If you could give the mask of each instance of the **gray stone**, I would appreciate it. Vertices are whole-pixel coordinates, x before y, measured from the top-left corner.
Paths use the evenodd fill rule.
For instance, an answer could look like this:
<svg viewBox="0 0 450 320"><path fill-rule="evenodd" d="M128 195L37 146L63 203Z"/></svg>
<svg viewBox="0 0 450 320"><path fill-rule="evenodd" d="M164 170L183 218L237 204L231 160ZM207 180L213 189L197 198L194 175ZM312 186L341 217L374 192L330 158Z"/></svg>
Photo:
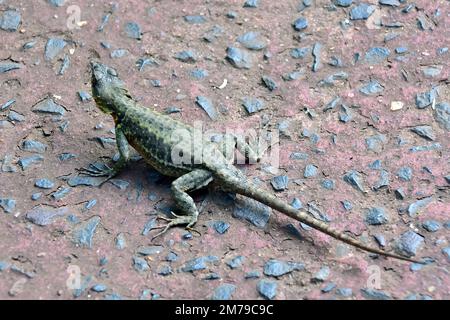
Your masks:
<svg viewBox="0 0 450 320"><path fill-rule="evenodd" d="M224 283L224 284L219 285L214 291L211 298L213 300L229 300L233 297L232 296L236 289L236 286L231 284Z"/></svg>
<svg viewBox="0 0 450 320"><path fill-rule="evenodd" d="M435 232L441 229L442 225L438 221L434 220L427 220L422 223L422 227L429 232Z"/></svg>
<svg viewBox="0 0 450 320"><path fill-rule="evenodd" d="M286 274L290 273L293 271L299 271L304 270L305 266L301 263L292 262L288 262L272 259L270 259L264 266L264 274L268 276L279 277Z"/></svg>
<svg viewBox="0 0 450 320"><path fill-rule="evenodd" d="M244 107L249 114L252 114L262 110L265 108L264 102L262 100L255 98L246 97L243 99L243 103L242 103Z"/></svg>
<svg viewBox="0 0 450 320"><path fill-rule="evenodd" d="M275 281L271 281L263 279L258 282L257 287L258 292L265 298L270 300L274 298L276 298L275 297L277 293L277 284Z"/></svg>
<svg viewBox="0 0 450 320"><path fill-rule="evenodd" d="M411 257L416 255L418 250L422 245L424 241L424 238L420 235L411 230L402 234L398 241L397 240L397 245L396 249L402 254L407 255L405 256Z"/></svg>
<svg viewBox="0 0 450 320"><path fill-rule="evenodd" d="M208 115L212 120L217 120L218 116L218 115L217 111L212 102L210 99L204 96L197 96L195 101L197 105L201 107Z"/></svg>
<svg viewBox="0 0 450 320"><path fill-rule="evenodd" d="M305 18L302 17L297 19L293 22L293 26L296 31L301 31L307 28L308 26L308 22L306 18Z"/></svg>
<svg viewBox="0 0 450 320"><path fill-rule="evenodd" d="M400 6L400 1L398 0L379 0L379 2L382 6L383 5L389 6L396 7ZM403 0L402 2L404 2Z"/></svg>
<svg viewBox="0 0 450 320"><path fill-rule="evenodd" d="M259 32L250 31L238 37L237 40L241 44L248 49L253 50L260 50L264 49L267 45L266 40L261 36Z"/></svg>
<svg viewBox="0 0 450 320"><path fill-rule="evenodd" d="M318 167L314 165L310 164L305 167L304 174L303 174L305 178L310 178L316 176L318 172Z"/></svg>
<svg viewBox="0 0 450 320"><path fill-rule="evenodd" d="M21 149L25 151L39 153L44 153L46 150L48 146L45 144L35 140L27 139L28 140L24 140L21 145Z"/></svg>
<svg viewBox="0 0 450 320"><path fill-rule="evenodd" d="M363 183L364 185L363 177L360 172L353 170L352 169L343 176L343 180L348 183L356 189L364 193L368 192L364 189Z"/></svg>
<svg viewBox="0 0 450 320"><path fill-rule="evenodd" d="M129 51L127 49L119 48L120 49L116 49L112 51L111 50L110 57L114 59L121 58L129 54Z"/></svg>
<svg viewBox="0 0 450 320"><path fill-rule="evenodd" d="M262 76L262 81L265 86L271 91L275 90L278 87L276 83L271 77L267 76Z"/></svg>
<svg viewBox="0 0 450 320"><path fill-rule="evenodd" d="M205 17L200 15L188 15L184 16L184 20L188 23L191 24L202 24L206 22L207 21Z"/></svg>
<svg viewBox="0 0 450 320"><path fill-rule="evenodd" d="M25 121L25 117L21 114L18 113L12 110L11 109L8 115L8 120L14 122L21 122Z"/></svg>
<svg viewBox="0 0 450 320"><path fill-rule="evenodd" d="M377 95L383 92L384 91L384 87L377 81L376 80L372 80L372 81L361 87L360 87L359 91L365 95L369 96L373 95Z"/></svg>
<svg viewBox="0 0 450 320"><path fill-rule="evenodd" d="M252 59L249 53L248 53L241 49L234 47L227 47L226 52L227 54L226 59L235 67L239 69L250 69L252 66Z"/></svg>
<svg viewBox="0 0 450 320"><path fill-rule="evenodd" d="M204 257L200 257L187 261L184 265L181 270L184 272L192 272L200 270L203 270L207 268L207 263L212 263L218 261L218 258L215 256L202 256Z"/></svg>
<svg viewBox="0 0 450 320"><path fill-rule="evenodd" d="M348 7L352 4L353 0L334 0L335 5L343 7Z"/></svg>
<svg viewBox="0 0 450 320"><path fill-rule="evenodd" d="M435 89L434 91L433 89L431 90L426 92L418 93L416 95L415 104L416 102L416 107L420 109L423 109L431 105L435 99L436 97Z"/></svg>
<svg viewBox="0 0 450 320"><path fill-rule="evenodd" d="M233 216L238 218L247 220L257 227L261 229L265 227L270 217L271 213L271 208L256 201L252 199L244 198L238 198L235 203L235 207L233 211Z"/></svg>
<svg viewBox="0 0 450 320"><path fill-rule="evenodd" d="M0 29L11 32L17 31L21 23L21 15L19 11L13 10L5 10L0 16Z"/></svg>
<svg viewBox="0 0 450 320"><path fill-rule="evenodd" d="M415 217L419 212L421 210L427 206L428 204L432 202L433 198L434 197L426 197L428 198L424 198L413 203L408 206L408 215L411 217Z"/></svg>
<svg viewBox="0 0 450 320"><path fill-rule="evenodd" d="M65 208L57 208L57 209L49 207L38 207L26 213L26 219L37 225L41 226L45 226L50 224L54 222L54 221L57 217L61 217L67 215L69 209Z"/></svg>
<svg viewBox="0 0 450 320"><path fill-rule="evenodd" d="M142 37L142 32L140 26L135 22L127 22L125 26L125 33L129 38L140 40Z"/></svg>
<svg viewBox="0 0 450 320"><path fill-rule="evenodd" d="M57 57L59 53L63 50L67 43L64 39L58 38L50 38L47 42L46 44L44 56L45 56L45 60L50 61Z"/></svg>
<svg viewBox="0 0 450 320"><path fill-rule="evenodd" d="M374 208L370 208L366 214L366 222L370 225L381 225L387 223L388 221L389 220L384 208L378 207L372 207Z"/></svg>
<svg viewBox="0 0 450 320"><path fill-rule="evenodd" d="M364 58L367 63L372 64L378 64L384 62L390 54L390 50L386 48L382 47L372 47L374 48L370 48L365 54Z"/></svg>
<svg viewBox="0 0 450 320"><path fill-rule="evenodd" d="M283 175L279 176L275 176L271 181L271 184L275 191L282 191L286 189L287 189L289 180L288 177L289 176Z"/></svg>
<svg viewBox="0 0 450 320"><path fill-rule="evenodd" d="M43 100L42 100L32 107L32 111L37 113L41 113L54 115L58 115L62 116L64 115L66 110L63 106L56 103L54 101L52 98L47 98Z"/></svg>
<svg viewBox="0 0 450 320"><path fill-rule="evenodd" d="M245 260L245 257L243 256L238 256L227 262L225 263L232 269L236 269L240 267Z"/></svg>
<svg viewBox="0 0 450 320"><path fill-rule="evenodd" d="M54 182L48 179L44 179L46 178L42 179L37 179L35 182L35 186L39 188L46 189L50 189L54 187Z"/></svg>
<svg viewBox="0 0 450 320"><path fill-rule="evenodd" d="M94 216L89 219L77 225L74 230L72 234L73 236L72 240L74 244L84 247L91 248L92 244L93 237L96 229L101 220L100 216Z"/></svg>
<svg viewBox="0 0 450 320"><path fill-rule="evenodd" d="M146 260L140 257L134 256L133 259L133 266L136 271L140 272L144 272L149 270L150 268Z"/></svg>
<svg viewBox="0 0 450 320"><path fill-rule="evenodd" d="M397 176L403 181L410 181L412 178L413 172L411 168L409 167L401 167L397 172Z"/></svg>
<svg viewBox="0 0 450 320"><path fill-rule="evenodd" d="M428 140L432 140L431 141L435 140L435 135L431 126L425 125L421 125L423 126L417 126L411 129L411 131Z"/></svg>
<svg viewBox="0 0 450 320"><path fill-rule="evenodd" d="M450 104L446 102L444 102L436 104L435 109L434 115L436 120L442 127L448 131L450 131Z"/></svg>
<svg viewBox="0 0 450 320"><path fill-rule="evenodd" d="M191 50L185 50L176 54L174 57L176 59L186 63L193 63L197 61L197 56L195 52Z"/></svg>
<svg viewBox="0 0 450 320"><path fill-rule="evenodd" d="M353 20L364 20L370 17L375 10L376 6L365 3L361 3L351 9L350 14L350 19Z"/></svg>
<svg viewBox="0 0 450 320"><path fill-rule="evenodd" d="M311 280L315 283L324 281L329 277L330 273L330 269L328 266L324 266L315 274Z"/></svg>
<svg viewBox="0 0 450 320"><path fill-rule="evenodd" d="M6 213L12 213L12 212L15 208L16 204L16 200L7 198L0 198L0 206L4 211Z"/></svg>
<svg viewBox="0 0 450 320"><path fill-rule="evenodd" d="M39 163L43 161L44 159L45 158L41 155L38 154L34 155L27 157L20 158L17 163L21 166L22 170L24 170L28 169L31 165Z"/></svg>

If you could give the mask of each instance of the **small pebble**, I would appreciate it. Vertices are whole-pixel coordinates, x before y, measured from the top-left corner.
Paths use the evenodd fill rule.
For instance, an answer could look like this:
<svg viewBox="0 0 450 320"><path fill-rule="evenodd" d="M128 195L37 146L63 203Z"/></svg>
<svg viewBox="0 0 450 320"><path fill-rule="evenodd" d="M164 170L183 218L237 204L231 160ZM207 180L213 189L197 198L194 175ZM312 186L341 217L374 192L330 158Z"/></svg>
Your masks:
<svg viewBox="0 0 450 320"><path fill-rule="evenodd" d="M140 26L135 22L127 22L125 26L125 33L129 38L140 40L142 37L142 32Z"/></svg>
<svg viewBox="0 0 450 320"><path fill-rule="evenodd" d="M411 131L424 138L431 141L435 140L435 135L431 126L425 125L421 125L423 126L417 126L411 129Z"/></svg>
<svg viewBox="0 0 450 320"><path fill-rule="evenodd" d="M42 197L42 193L40 192L36 192L38 193L34 193L31 195L31 199L34 201L38 200Z"/></svg>
<svg viewBox="0 0 450 320"><path fill-rule="evenodd" d="M231 284L224 283L217 287L214 291L211 298L213 300L229 300L233 297L232 296L236 289L236 286Z"/></svg>
<svg viewBox="0 0 450 320"><path fill-rule="evenodd" d="M351 288L339 288L336 290L336 294L344 297L349 297L353 295L353 292Z"/></svg>
<svg viewBox="0 0 450 320"><path fill-rule="evenodd" d="M289 180L288 176L284 175L280 176L277 176L273 178L272 177L271 184L275 191L282 191L286 189L287 189Z"/></svg>
<svg viewBox="0 0 450 320"><path fill-rule="evenodd" d="M314 165L310 164L305 167L304 174L303 173L304 178L310 178L316 176L318 173L318 167Z"/></svg>
<svg viewBox="0 0 450 320"><path fill-rule="evenodd" d="M330 179L324 179L321 183L322 187L323 187L328 190L334 190L335 188L335 181Z"/></svg>
<svg viewBox="0 0 450 320"><path fill-rule="evenodd" d="M259 278L261 277L261 273L259 271L255 270L254 271L250 271L246 273L244 277L246 278L244 279L254 279Z"/></svg>
<svg viewBox="0 0 450 320"><path fill-rule="evenodd" d="M248 53L241 49L234 47L227 47L226 52L227 54L226 59L235 67L239 69L250 69L252 66L252 59L249 53Z"/></svg>
<svg viewBox="0 0 450 320"><path fill-rule="evenodd" d="M6 213L12 213L15 208L16 204L16 200L7 198L0 198L0 206L4 211Z"/></svg>
<svg viewBox="0 0 450 320"><path fill-rule="evenodd" d="M423 209L430 203L432 202L433 198L431 197L427 197L422 199L421 199L409 205L407 210L410 217L414 217Z"/></svg>
<svg viewBox="0 0 450 320"><path fill-rule="evenodd" d="M35 182L35 186L39 188L46 189L50 189L54 187L54 182L48 179L37 179Z"/></svg>
<svg viewBox="0 0 450 320"><path fill-rule="evenodd" d="M94 285L91 289L92 291L100 293L101 292L105 292L107 290L107 286L106 286L102 284L98 284Z"/></svg>
<svg viewBox="0 0 450 320"><path fill-rule="evenodd" d="M238 256L227 262L226 263L231 269L235 269L240 267L245 260L245 257L242 256Z"/></svg>
<svg viewBox="0 0 450 320"><path fill-rule="evenodd" d="M266 76L262 76L262 81L265 86L271 91L275 90L278 87L275 81L270 77Z"/></svg>
<svg viewBox="0 0 450 320"><path fill-rule="evenodd" d="M390 294L380 290L372 289L368 288L365 288L361 289L362 294L366 299L379 300L391 300L392 298L392 296Z"/></svg>
<svg viewBox="0 0 450 320"><path fill-rule="evenodd" d="M323 293L326 293L331 292L335 287L336 289L336 284L332 282L331 282L327 284L321 289L322 294Z"/></svg>
<svg viewBox="0 0 450 320"><path fill-rule="evenodd" d="M200 15L186 15L188 16L184 16L184 19L187 23L192 24L202 24L206 22L207 21L205 17Z"/></svg>
<svg viewBox="0 0 450 320"><path fill-rule="evenodd" d="M442 226L438 221L434 220L427 220L422 223L422 227L429 232L435 232L439 230Z"/></svg>
<svg viewBox="0 0 450 320"><path fill-rule="evenodd" d="M196 53L195 53L191 50L187 50L177 53L174 57L174 58L183 62L188 63L192 63L196 62L198 58L197 57Z"/></svg>
<svg viewBox="0 0 450 320"><path fill-rule="evenodd" d="M267 276L279 277L297 270L298 271L304 270L304 265L300 263L291 262L287 262L273 259L269 259L264 266L264 274Z"/></svg>
<svg viewBox="0 0 450 320"><path fill-rule="evenodd" d="M341 202L343 206L346 211L350 211L353 207L350 201L346 200L342 201Z"/></svg>
<svg viewBox="0 0 450 320"><path fill-rule="evenodd" d="M257 8L259 3L259 0L246 0L244 3L243 7L246 8Z"/></svg>
<svg viewBox="0 0 450 320"><path fill-rule="evenodd" d="M302 31L302 30L307 28L308 26L308 20L302 17L300 18L299 18L293 22L293 26L296 31Z"/></svg>
<svg viewBox="0 0 450 320"><path fill-rule="evenodd" d="M372 207L374 208L370 208L366 214L366 222L370 225L379 225L386 224L389 220L384 208L378 207Z"/></svg>
<svg viewBox="0 0 450 320"><path fill-rule="evenodd" d="M326 266L324 266L315 274L311 280L313 283L322 282L326 280L329 277L330 273L330 268Z"/></svg>
<svg viewBox="0 0 450 320"><path fill-rule="evenodd" d="M222 221L215 221L213 224L214 229L220 234L224 234L229 228L230 226L231 225L226 222Z"/></svg>
<svg viewBox="0 0 450 320"><path fill-rule="evenodd" d="M258 282L257 287L258 292L265 298L270 300L274 298L276 298L275 297L277 293L277 284L275 281L271 281L263 279Z"/></svg>
<svg viewBox="0 0 450 320"><path fill-rule="evenodd" d="M405 181L410 181L412 178L413 171L412 170L410 167L401 167L397 172L397 176L398 176L400 180Z"/></svg>
<svg viewBox="0 0 450 320"><path fill-rule="evenodd" d="M386 245L386 241L384 236L380 234L376 234L378 235L374 235L374 237L380 247L385 247Z"/></svg>
<svg viewBox="0 0 450 320"><path fill-rule="evenodd" d="M397 249L403 254L404 254L409 257L414 256L416 255L418 250L422 245L424 241L424 238L420 235L411 230L402 234L397 244Z"/></svg>

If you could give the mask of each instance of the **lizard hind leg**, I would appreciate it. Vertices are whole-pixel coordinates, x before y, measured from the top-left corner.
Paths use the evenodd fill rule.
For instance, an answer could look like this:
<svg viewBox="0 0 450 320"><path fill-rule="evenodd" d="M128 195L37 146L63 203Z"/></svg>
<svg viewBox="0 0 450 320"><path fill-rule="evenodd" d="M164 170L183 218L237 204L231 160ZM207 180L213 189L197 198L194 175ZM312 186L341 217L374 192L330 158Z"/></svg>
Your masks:
<svg viewBox="0 0 450 320"><path fill-rule="evenodd" d="M159 216L159 218L169 222L164 226L156 228L164 229L152 238L153 239L165 233L172 227L179 225L187 225L185 229L191 230L193 226L197 221L199 213L194 201L191 196L189 196L187 192L194 191L203 187L210 183L213 180L212 175L208 170L196 169L178 178L172 182L171 189L174 199L179 210L181 211L182 215L177 215L173 213L174 218L170 218Z"/></svg>
<svg viewBox="0 0 450 320"><path fill-rule="evenodd" d="M244 161L247 161L251 164L257 163L261 158L257 150L242 137L234 134L227 133L223 135L223 139L218 144L218 148L228 161L228 162L232 164L241 160L235 157L235 150L237 149L241 155L245 157Z"/></svg>

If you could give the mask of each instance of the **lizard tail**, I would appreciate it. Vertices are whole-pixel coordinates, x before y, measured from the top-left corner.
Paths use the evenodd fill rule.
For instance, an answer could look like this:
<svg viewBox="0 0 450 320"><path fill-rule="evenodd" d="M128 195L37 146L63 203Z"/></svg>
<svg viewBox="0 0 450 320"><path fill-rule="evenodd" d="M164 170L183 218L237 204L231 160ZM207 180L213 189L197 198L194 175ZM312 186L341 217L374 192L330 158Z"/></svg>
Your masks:
<svg viewBox="0 0 450 320"><path fill-rule="evenodd" d="M305 211L298 210L289 205L285 202L280 200L274 195L248 182L244 183L238 178L228 175L220 175L221 181L225 181L225 184L232 185L232 190L237 193L246 196L273 208L298 221L306 224L313 228L318 230L336 239L353 246L369 252L406 261L423 264L424 262L389 252L384 251L380 249L372 247L361 242L317 219L311 216Z"/></svg>

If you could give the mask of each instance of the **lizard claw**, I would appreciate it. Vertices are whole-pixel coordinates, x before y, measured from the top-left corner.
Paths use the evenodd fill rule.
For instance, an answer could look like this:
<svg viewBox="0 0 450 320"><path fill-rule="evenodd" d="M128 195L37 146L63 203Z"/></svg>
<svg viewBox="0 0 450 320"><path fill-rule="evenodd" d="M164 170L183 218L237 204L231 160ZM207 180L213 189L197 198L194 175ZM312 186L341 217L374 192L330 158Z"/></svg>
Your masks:
<svg viewBox="0 0 450 320"><path fill-rule="evenodd" d="M168 222L168 224L164 226L159 226L152 229L163 229L163 230L151 238L152 241L156 238L162 235L167 232L170 228L179 225L187 225L186 229L190 231L193 231L201 235L201 233L191 227L196 223L197 220L196 217L191 215L181 216L175 214L175 213L171 212L171 214L175 216L175 218L166 218L168 217L158 215L157 218L161 219Z"/></svg>
<svg viewBox="0 0 450 320"><path fill-rule="evenodd" d="M81 174L97 177L104 176L109 176L114 175L115 171L114 169L105 164L99 163L93 163L95 164L91 164L86 168L77 168L76 170Z"/></svg>
<svg viewBox="0 0 450 320"><path fill-rule="evenodd" d="M109 180L114 177L117 173L114 169L105 164L96 162L96 163L91 164L86 168L77 168L76 170L82 175L94 177L105 177L105 179L99 184L101 185Z"/></svg>
<svg viewBox="0 0 450 320"><path fill-rule="evenodd" d="M200 236L202 236L201 232L191 227L187 226L186 229L187 230L190 232L192 232L196 233Z"/></svg>

